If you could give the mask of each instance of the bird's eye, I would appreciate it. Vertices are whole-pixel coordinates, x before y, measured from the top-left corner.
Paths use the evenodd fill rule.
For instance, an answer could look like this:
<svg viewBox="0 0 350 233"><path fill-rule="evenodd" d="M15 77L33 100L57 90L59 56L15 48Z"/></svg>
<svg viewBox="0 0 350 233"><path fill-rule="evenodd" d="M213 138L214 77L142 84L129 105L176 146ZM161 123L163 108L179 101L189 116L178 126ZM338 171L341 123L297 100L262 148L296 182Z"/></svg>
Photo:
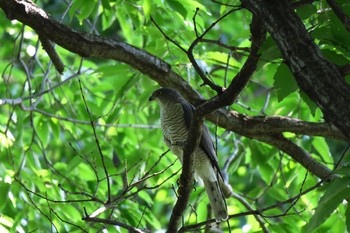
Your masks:
<svg viewBox="0 0 350 233"><path fill-rule="evenodd" d="M157 91L157 95L160 95L158 96L162 95L162 92L161 91Z"/></svg>

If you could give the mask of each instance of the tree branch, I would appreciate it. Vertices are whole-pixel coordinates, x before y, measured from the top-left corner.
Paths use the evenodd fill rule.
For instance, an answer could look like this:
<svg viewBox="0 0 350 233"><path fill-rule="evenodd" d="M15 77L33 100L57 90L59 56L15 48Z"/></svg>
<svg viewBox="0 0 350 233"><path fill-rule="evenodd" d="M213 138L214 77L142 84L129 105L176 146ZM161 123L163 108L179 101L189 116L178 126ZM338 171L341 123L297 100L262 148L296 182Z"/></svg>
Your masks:
<svg viewBox="0 0 350 233"><path fill-rule="evenodd" d="M214 83L209 79L207 77L203 70L200 68L197 62L194 57L193 52L194 48L201 42L202 42L205 35L220 21L233 12L241 8L238 8L232 9L223 15L209 26L201 35L198 35L197 29L196 26L196 21L195 19L197 14L199 10L199 8L197 8L195 14L193 18L194 26L195 30L196 38L192 43L188 49L186 53L191 63L195 69L197 73L201 78L203 80L204 84L209 86L214 90L216 91L218 95L221 95L223 91L223 88L219 86Z"/></svg>
<svg viewBox="0 0 350 233"><path fill-rule="evenodd" d="M178 227L183 213L187 206L193 183L194 163L194 156L191 156L199 145L202 132L202 127L204 119L203 116L199 116L196 111L191 122L188 136L185 145L183 155L183 161L182 172L180 178L180 185L178 191L178 199L172 211L172 214L168 226L167 233L175 233L178 231Z"/></svg>
<svg viewBox="0 0 350 233"><path fill-rule="evenodd" d="M237 214L233 214L229 215L229 219L245 216L252 215L259 215L265 218L274 218L278 217L285 216L288 214L285 210L283 214L277 215L272 215L274 216L265 215L264 212L277 208L279 208L284 205L288 204L292 205L292 206L296 204L295 202L299 200L301 196L302 196L316 189L322 185L329 177L325 177L327 178L321 180L313 186L303 191L302 190L296 195L288 199L281 202L278 202L269 206L260 209L252 210L246 212L242 212ZM209 225L215 222L215 218L207 221L185 226L179 229L179 233L191 231L194 231L195 229L199 229L204 226ZM290 211L290 208L286 209Z"/></svg>
<svg viewBox="0 0 350 233"><path fill-rule="evenodd" d="M62 61L56 51L53 44L52 44L50 40L46 39L45 36L41 36L39 33L39 38L45 51L46 51L55 67L57 71L61 74L63 73L64 69L64 65Z"/></svg>
<svg viewBox="0 0 350 233"><path fill-rule="evenodd" d="M241 69L237 75L233 79L227 89L220 95L202 105L198 111L201 115L206 115L219 108L230 105L234 102L237 97L247 84L250 78L256 69L259 58L258 52L265 38L266 33L265 29L261 25L260 21L257 17L253 17L252 22L250 26L251 34L251 39L252 43L249 56Z"/></svg>
<svg viewBox="0 0 350 233"><path fill-rule="evenodd" d="M147 230L145 231L132 226L126 224L122 222L116 220L100 218L92 218L87 215L85 216L87 217L83 217L82 220L90 222L101 223L109 225L112 225L119 226L123 228L128 230L129 232L134 233L143 233L150 232Z"/></svg>
<svg viewBox="0 0 350 233"><path fill-rule="evenodd" d="M197 106L204 102L203 98L195 91L188 84L181 76L174 72L166 62L142 50L122 42L108 40L92 35L77 32L64 25L60 24L52 18L30 1L8 0L0 0L0 6L5 12L9 18L18 20L36 30L53 42L71 51L87 57L97 57L116 60L128 64L157 82L162 86L174 87L187 99L192 103ZM208 119L226 129L247 137L259 139L259 135L263 134L267 134L271 137L285 131L293 132L297 134L302 134L322 136L327 136L343 140L346 137L333 127L326 124L309 123L285 118L271 117L249 117L236 112L219 109L207 115ZM233 80L228 89L221 95L208 102L211 105L209 109L204 108L208 104L201 107L203 111L199 115L208 113L232 101L245 85L251 74L254 72L258 56L257 51L264 36L262 32L263 28L257 19L254 19L256 22L254 27L252 21L252 49L255 49L248 58L245 64ZM220 100L217 98L223 98L226 100ZM11 100L6 102L11 104ZM15 100L13 104L19 102ZM343 111L350 108L346 107ZM218 101L219 105L214 101ZM284 145L280 145L280 149ZM266 142L270 144L273 142Z"/></svg>
<svg viewBox="0 0 350 233"><path fill-rule="evenodd" d="M265 142L278 148L288 154L296 161L306 168L306 170L310 171L312 173L322 179L332 178L331 174L331 170L327 167L320 163L316 160L308 153L291 141L285 138L281 135L272 136L268 135L260 135L262 136L256 138L259 140Z"/></svg>
<svg viewBox="0 0 350 233"><path fill-rule="evenodd" d="M242 4L255 15L263 20L264 24L277 45L290 68L299 86L321 109L326 119L340 129L350 142L350 108L347 106L350 101L350 87L344 79L335 64L330 63L322 54L320 50L307 31L301 20L294 11L286 0L274 1L272 5L270 0L241 0Z"/></svg>

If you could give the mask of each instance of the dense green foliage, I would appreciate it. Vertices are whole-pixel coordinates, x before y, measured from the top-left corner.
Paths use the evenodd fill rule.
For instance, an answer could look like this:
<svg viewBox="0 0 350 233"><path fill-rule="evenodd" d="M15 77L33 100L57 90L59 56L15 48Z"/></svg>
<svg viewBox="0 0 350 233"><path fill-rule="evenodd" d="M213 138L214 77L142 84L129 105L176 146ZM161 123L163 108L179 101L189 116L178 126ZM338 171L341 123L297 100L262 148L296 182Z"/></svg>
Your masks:
<svg viewBox="0 0 350 233"><path fill-rule="evenodd" d="M18 100L19 104L0 105L0 232L97 232L104 228L111 232L128 232L122 227L100 223L86 222L81 218L104 206L109 194L106 172L110 175L110 190L113 206L100 214L99 218L109 219L152 232L165 229L176 199L177 180L181 166L174 155L167 152L159 126L159 109L156 104L148 102L148 98L158 84L127 65L106 59L85 59L58 46L54 47L65 65L63 76L58 74L40 43L36 32L16 21L11 21L0 11L0 32L1 38L0 61L0 98ZM165 60L200 93L207 99L216 95L208 86L201 86L202 82L183 51L166 39L151 20L150 15L164 33L186 49L196 37L193 18L198 7L198 13L195 18L196 29L200 34L232 7L206 1L183 0L149 1L91 0L88 5L84 0L61 1L37 0L37 4L56 19L77 30L127 42ZM261 209L287 200L316 185L320 180L286 154L271 146L233 133L207 122L217 146L220 166L231 156L235 155L227 171L234 190L253 209ZM345 152L347 144L337 140L285 132L284 135L309 153L321 163L333 169L341 157L341 164L335 172L342 177L313 190L298 198L264 212L262 220L266 228L272 232L311 232L345 232L350 225L350 212L345 198L349 197L349 152ZM312 122L323 122L322 112L298 87L272 39L268 36L262 48L258 69L236 103L229 108L249 116L284 116ZM251 14L246 10L240 9L225 17L204 38L239 48L232 51L216 43L200 43L195 50L195 58L216 84L226 86L242 66L249 52ZM350 62L350 46L349 33L324 1L300 6L296 10L323 53L328 59L340 66ZM190 204L183 219L185 225L206 221L208 217L208 201L202 186L196 186L191 195ZM262 226L252 213L229 219L231 232L261 232ZM227 200L230 215L250 211L241 199L231 198ZM350 4L343 0L338 2L349 16ZM224 222L220 226L224 232L228 232L228 225ZM91 120L96 124L92 128Z"/></svg>

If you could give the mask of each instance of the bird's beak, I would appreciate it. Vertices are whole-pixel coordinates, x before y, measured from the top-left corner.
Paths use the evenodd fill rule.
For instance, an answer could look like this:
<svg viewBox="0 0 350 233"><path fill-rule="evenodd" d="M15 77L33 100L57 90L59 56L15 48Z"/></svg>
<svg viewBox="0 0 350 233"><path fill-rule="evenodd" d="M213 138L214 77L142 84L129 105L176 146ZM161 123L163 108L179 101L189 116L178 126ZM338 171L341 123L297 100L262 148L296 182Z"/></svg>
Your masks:
<svg viewBox="0 0 350 233"><path fill-rule="evenodd" d="M153 94L149 97L149 101L153 101L155 99L153 95Z"/></svg>

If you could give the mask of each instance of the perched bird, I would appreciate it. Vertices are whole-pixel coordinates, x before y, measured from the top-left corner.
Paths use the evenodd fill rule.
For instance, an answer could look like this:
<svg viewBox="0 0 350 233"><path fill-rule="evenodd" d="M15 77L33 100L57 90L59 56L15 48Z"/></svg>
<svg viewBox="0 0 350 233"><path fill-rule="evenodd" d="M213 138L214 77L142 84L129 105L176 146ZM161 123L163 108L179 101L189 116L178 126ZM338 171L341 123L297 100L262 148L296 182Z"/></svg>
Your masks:
<svg viewBox="0 0 350 233"><path fill-rule="evenodd" d="M154 91L149 99L151 101L156 101L160 106L160 111L161 127L165 143L170 149L179 159L183 164L183 146L186 141L194 111L194 106L185 100L175 89L169 88L161 88ZM230 185L225 182L219 168L216 153L207 127L203 125L202 134L199 147L194 151L194 168L196 177L200 177L202 180L212 208L217 222L226 220L228 218L227 207L225 197L231 196L232 190Z"/></svg>

